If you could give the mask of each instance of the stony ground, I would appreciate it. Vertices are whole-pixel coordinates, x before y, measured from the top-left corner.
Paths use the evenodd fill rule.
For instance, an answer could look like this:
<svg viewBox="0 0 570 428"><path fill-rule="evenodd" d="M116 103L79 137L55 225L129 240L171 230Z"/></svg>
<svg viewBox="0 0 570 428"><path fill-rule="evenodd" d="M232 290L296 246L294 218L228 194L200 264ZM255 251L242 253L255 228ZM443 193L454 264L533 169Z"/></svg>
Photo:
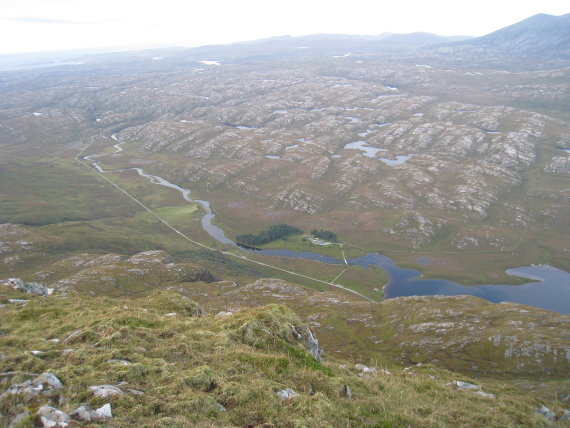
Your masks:
<svg viewBox="0 0 570 428"><path fill-rule="evenodd" d="M357 359L349 362L327 356L321 363L307 352L310 343L317 347L314 334L288 307L276 305L206 314L198 304L171 291L156 292L144 298L133 300L93 297L71 293L63 295L56 291L45 298L13 290L11 286L0 286L0 310L3 320L0 353L2 360L0 407L0 425L7 427L30 427L97 426L102 422L114 426L198 426L318 427L342 425L411 426L553 426L557 418L563 424L569 413L564 404L539 400L508 385L495 382L483 382L427 364L402 367L388 367L383 364L364 364ZM277 294L287 294L288 284L269 284Z"/></svg>

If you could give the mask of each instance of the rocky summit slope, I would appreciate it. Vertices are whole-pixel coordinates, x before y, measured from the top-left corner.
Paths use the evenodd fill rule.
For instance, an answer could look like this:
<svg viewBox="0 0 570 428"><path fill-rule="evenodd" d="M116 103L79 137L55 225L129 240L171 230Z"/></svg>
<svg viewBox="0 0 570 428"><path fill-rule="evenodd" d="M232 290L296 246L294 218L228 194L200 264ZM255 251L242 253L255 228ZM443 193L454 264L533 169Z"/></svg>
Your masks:
<svg viewBox="0 0 570 428"><path fill-rule="evenodd" d="M570 349L568 339L570 320L568 316L512 303L493 304L472 296L433 296L396 298L377 303L355 302L345 296L331 292L325 294L300 290L296 286L279 281L266 279L234 290L203 303L205 307L219 309L224 306L233 309L256 304L252 302L285 302L306 318L328 351L347 356L364 353L385 355L403 364L429 363L434 365L477 374L569 377Z"/></svg>
<svg viewBox="0 0 570 428"><path fill-rule="evenodd" d="M156 292L145 298L130 300L53 294L47 297L24 295L10 287L0 286L2 325L0 348L3 369L0 402L0 425L8 427L40 426L47 427L96 426L103 422L115 426L247 426L319 427L339 425L410 426L545 426L556 419L565 420L570 412L558 403L551 411L540 401L511 387L495 383L481 384L475 380L429 365L418 364L404 369L342 362L328 356L320 363L321 349L312 331L288 307L276 305L207 314L198 304L171 291ZM424 335L429 335L429 328L423 324Z"/></svg>
<svg viewBox="0 0 570 428"><path fill-rule="evenodd" d="M360 354L366 364L375 360L408 365L422 363L478 375L564 378L570 376L570 317L529 306L510 303L493 304L479 298L470 296L441 296L403 297L377 302L364 302L341 292L330 291L322 292L276 279L261 279L246 285L221 280L196 264L172 263L163 251L153 251L134 255L128 258L112 255L90 257L86 254L69 258L37 273L37 278L44 278L48 288L63 296L79 292L90 295L125 296L143 296L155 289L170 289L199 303L209 313L235 313L269 304L286 305L298 313L319 338L326 351L324 356L350 358ZM6 285L15 284L14 280L5 282Z"/></svg>

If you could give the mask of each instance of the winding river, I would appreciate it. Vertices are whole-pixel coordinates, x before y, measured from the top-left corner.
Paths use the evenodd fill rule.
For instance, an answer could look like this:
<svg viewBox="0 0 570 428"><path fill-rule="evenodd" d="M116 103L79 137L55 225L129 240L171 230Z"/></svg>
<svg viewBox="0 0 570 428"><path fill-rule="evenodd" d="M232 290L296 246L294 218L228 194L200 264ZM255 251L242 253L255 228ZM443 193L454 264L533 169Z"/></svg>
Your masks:
<svg viewBox="0 0 570 428"><path fill-rule="evenodd" d="M496 285L464 286L451 281L434 279L422 279L420 271L398 268L394 261L383 255L369 253L361 257L347 260L348 264L361 266L368 269L375 267L385 269L390 279L384 290L385 298L420 295L473 295L495 303L506 301L525 304L570 315L570 273L547 265L537 265L507 269L507 274L532 280L522 285ZM226 237L222 229L211 222L215 215L211 210L209 202L190 198L190 189L185 189L158 176L146 174L139 168L129 168L112 171L105 171L100 167L98 158L112 153L85 156L81 158L93 162L92 166L101 173L106 173L133 170L153 183L178 190L188 202L201 204L205 211L201 224L208 234L221 243L237 247L244 251L250 251ZM312 252L298 252L274 249L270 250L262 249L254 251L264 255L310 259L330 264L345 264L345 260L340 260ZM114 134L113 137L119 144L114 145L116 154L121 151L121 142Z"/></svg>

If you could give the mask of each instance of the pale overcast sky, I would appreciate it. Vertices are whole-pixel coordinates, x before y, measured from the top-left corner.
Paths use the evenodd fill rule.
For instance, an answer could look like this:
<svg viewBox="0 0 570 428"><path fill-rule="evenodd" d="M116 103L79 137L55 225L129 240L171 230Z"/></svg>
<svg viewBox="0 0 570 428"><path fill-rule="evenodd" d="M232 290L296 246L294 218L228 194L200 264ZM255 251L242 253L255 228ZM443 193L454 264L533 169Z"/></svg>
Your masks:
<svg viewBox="0 0 570 428"><path fill-rule="evenodd" d="M566 0L480 0L467 2L456 0L357 0L338 2L331 0L136 0L0 0L0 53L29 52L98 47L129 46L133 45L192 46L250 40L274 36L325 33L364 34L373 35L385 32L402 33L417 31L430 32L442 35L463 35L480 36L517 22L538 13L561 15L570 12L570 2Z"/></svg>

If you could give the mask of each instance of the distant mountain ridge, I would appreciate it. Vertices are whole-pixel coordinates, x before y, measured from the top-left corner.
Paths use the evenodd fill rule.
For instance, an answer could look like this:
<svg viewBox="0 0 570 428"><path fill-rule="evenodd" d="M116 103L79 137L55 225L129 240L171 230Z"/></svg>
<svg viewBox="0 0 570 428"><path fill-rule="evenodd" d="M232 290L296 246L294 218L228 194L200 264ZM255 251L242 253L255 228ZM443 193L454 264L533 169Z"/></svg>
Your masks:
<svg viewBox="0 0 570 428"><path fill-rule="evenodd" d="M404 53L422 47L438 43L447 43L458 40L467 40L470 36L455 36L447 37L430 33L414 32L415 33L402 34L382 33L378 35L317 34L301 36L283 36L224 45L206 46L187 49L188 54L205 53L212 55L226 55L234 57L240 57L262 55L272 55L303 56L307 54L311 55L318 53L332 55L341 55L349 52L354 54L387 53L399 52Z"/></svg>
<svg viewBox="0 0 570 428"><path fill-rule="evenodd" d="M291 56L321 55L368 54L390 55L413 60L430 59L457 64L486 63L503 66L516 63L518 67L542 68L565 67L570 59L570 14L558 16L538 14L524 20L481 37L457 36L443 36L431 33L418 32L403 34L384 33L371 36L334 34L318 34L294 37L290 36L277 37L228 45L192 48L187 50L188 55L205 54L225 56L233 59L250 57L286 55Z"/></svg>
<svg viewBox="0 0 570 428"><path fill-rule="evenodd" d="M434 60L457 64L484 63L505 65L514 61L525 67L537 68L568 67L570 58L570 14L556 16L545 14L538 14L514 24L480 37L461 36L443 36L431 33L419 32L396 34L385 32L375 35L318 34L298 36L287 35L222 45L210 45L187 48L161 48L128 52L99 54L98 58L91 55L78 58L96 60L106 57L121 57L128 56L132 59L152 55L177 56L186 60L214 59L229 62L241 62L256 59L274 57L300 57L317 55L344 56L349 54L374 55L388 55L397 59L422 60ZM27 68L35 68L33 55L9 56L0 56L0 70ZM37 67L62 64L72 59L77 60L79 55L70 51L68 57L63 51L58 59L43 63L39 59Z"/></svg>

